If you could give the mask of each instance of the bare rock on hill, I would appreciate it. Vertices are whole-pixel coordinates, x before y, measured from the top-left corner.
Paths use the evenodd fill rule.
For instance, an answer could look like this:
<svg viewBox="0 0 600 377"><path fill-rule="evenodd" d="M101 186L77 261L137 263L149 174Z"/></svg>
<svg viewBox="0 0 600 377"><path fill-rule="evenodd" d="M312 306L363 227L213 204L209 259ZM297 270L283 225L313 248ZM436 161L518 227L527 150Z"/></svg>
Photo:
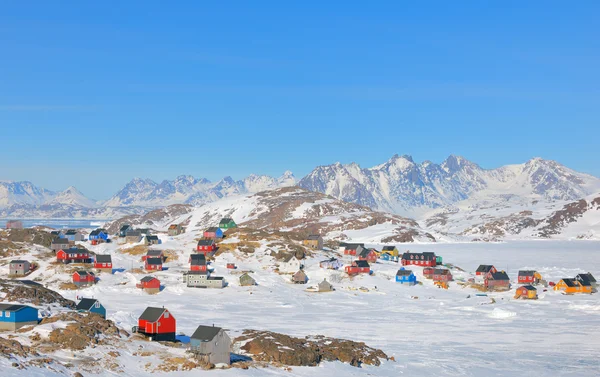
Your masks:
<svg viewBox="0 0 600 377"><path fill-rule="evenodd" d="M69 308L74 308L75 304L73 301L66 299L58 293L45 287L38 283L27 280L12 280L0 279L0 292L4 293L5 295L0 301L16 302L32 304L38 306L42 305L55 304Z"/></svg>
<svg viewBox="0 0 600 377"><path fill-rule="evenodd" d="M269 331L245 330L242 335L233 341L242 344L241 349L252 356L252 360L292 366L317 366L322 361L340 361L359 367L364 364L379 366L382 359L387 360L387 356L383 351L367 346L365 343L342 339L331 338L320 336L301 338L297 338Z"/></svg>
<svg viewBox="0 0 600 377"><path fill-rule="evenodd" d="M39 245L46 247L50 247L52 240L55 237L48 232L42 230L30 228L26 228L24 229L13 229L7 230L2 232L1 238L14 242L21 242Z"/></svg>
<svg viewBox="0 0 600 377"><path fill-rule="evenodd" d="M175 204L148 212L142 215L129 215L109 223L105 226L107 231L111 234L115 234L123 224L128 224L133 226L156 227L158 223L165 221L165 219L170 219L190 213L194 207L186 204Z"/></svg>
<svg viewBox="0 0 600 377"><path fill-rule="evenodd" d="M101 334L105 338L120 337L122 331L111 321L107 320L96 314L90 313L72 313L65 313L52 317L43 319L41 324L52 323L58 321L64 321L71 322L64 328L59 328L55 329L50 333L48 338L49 342L62 348L66 348L74 350L81 350L91 345L99 344Z"/></svg>
<svg viewBox="0 0 600 377"><path fill-rule="evenodd" d="M23 345L17 341L11 339L7 339L0 337L0 356L8 358L20 357L23 358L34 356L39 356L35 349L31 347Z"/></svg>

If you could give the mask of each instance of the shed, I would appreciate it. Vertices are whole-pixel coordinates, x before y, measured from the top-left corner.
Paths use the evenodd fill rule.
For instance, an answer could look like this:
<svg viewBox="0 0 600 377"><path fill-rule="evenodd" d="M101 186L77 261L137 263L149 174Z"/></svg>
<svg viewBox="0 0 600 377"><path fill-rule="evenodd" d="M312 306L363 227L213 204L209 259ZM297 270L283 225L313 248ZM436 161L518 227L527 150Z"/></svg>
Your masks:
<svg viewBox="0 0 600 377"><path fill-rule="evenodd" d="M298 270L292 277L292 282L296 284L306 284L308 280L308 278L304 271L302 270Z"/></svg>
<svg viewBox="0 0 600 377"><path fill-rule="evenodd" d="M27 275L30 271L31 269L31 265L29 261L23 260L12 260L9 264L9 275L12 276L23 276Z"/></svg>
<svg viewBox="0 0 600 377"><path fill-rule="evenodd" d="M251 286L256 285L256 283L255 279L251 277L248 273L244 273L239 277L240 286Z"/></svg>
<svg viewBox="0 0 600 377"><path fill-rule="evenodd" d="M318 285L318 291L321 292L330 292L334 290L333 286L324 278Z"/></svg>
<svg viewBox="0 0 600 377"><path fill-rule="evenodd" d="M76 305L76 310L83 312L89 312L94 313L106 318L106 310L102 304L96 299L90 298L84 298Z"/></svg>

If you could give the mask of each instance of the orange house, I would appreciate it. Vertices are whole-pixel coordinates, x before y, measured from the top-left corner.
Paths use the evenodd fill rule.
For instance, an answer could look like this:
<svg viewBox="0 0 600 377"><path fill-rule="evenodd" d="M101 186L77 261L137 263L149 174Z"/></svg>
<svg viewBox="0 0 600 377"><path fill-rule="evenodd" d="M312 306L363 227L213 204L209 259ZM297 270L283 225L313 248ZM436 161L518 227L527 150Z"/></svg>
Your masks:
<svg viewBox="0 0 600 377"><path fill-rule="evenodd" d="M557 283L554 288L555 291L561 291L566 294L585 293L592 293L592 288L591 284L586 284L579 281L575 279L568 278L564 278Z"/></svg>

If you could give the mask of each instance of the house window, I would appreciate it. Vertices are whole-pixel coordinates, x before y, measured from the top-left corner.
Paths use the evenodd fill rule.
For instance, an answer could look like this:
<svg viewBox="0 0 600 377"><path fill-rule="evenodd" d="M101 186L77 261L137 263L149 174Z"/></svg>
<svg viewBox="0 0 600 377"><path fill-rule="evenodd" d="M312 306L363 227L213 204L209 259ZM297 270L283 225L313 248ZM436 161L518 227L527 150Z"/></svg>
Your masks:
<svg viewBox="0 0 600 377"><path fill-rule="evenodd" d="M6 311L5 314L6 318L10 318L11 314L10 312Z"/></svg>
<svg viewBox="0 0 600 377"><path fill-rule="evenodd" d="M167 312L169 311L165 312L164 318L169 318L169 312Z"/></svg>
<svg viewBox="0 0 600 377"><path fill-rule="evenodd" d="M95 308L100 308L100 303L98 301L94 304Z"/></svg>

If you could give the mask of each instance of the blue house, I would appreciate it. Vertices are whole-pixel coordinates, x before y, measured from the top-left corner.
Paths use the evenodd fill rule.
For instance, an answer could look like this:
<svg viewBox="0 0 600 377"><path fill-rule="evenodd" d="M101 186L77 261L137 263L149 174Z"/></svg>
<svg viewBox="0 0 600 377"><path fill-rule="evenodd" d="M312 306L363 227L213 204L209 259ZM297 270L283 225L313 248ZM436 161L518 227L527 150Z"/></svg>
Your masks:
<svg viewBox="0 0 600 377"><path fill-rule="evenodd" d="M102 229L98 228L100 229L93 230L90 234L88 238L90 241L95 240L99 240L101 239L106 241L108 238L108 232L105 231L107 230Z"/></svg>
<svg viewBox="0 0 600 377"><path fill-rule="evenodd" d="M15 331L20 328L25 326L38 325L38 309L29 306L17 304L8 304L0 303L0 330L8 330Z"/></svg>
<svg viewBox="0 0 600 377"><path fill-rule="evenodd" d="M61 231L60 230L56 231L51 231L50 234L54 236L56 238L65 238L65 234Z"/></svg>
<svg viewBox="0 0 600 377"><path fill-rule="evenodd" d="M396 282L403 284L411 285L415 285L417 282L416 277L411 270L407 270L403 267L397 271L396 278Z"/></svg>
<svg viewBox="0 0 600 377"><path fill-rule="evenodd" d="M98 314L104 318L106 318L106 310L103 306L97 299L84 298L77 304L76 309L80 312L89 312L93 313Z"/></svg>
<svg viewBox="0 0 600 377"><path fill-rule="evenodd" d="M379 259L386 261L388 261L392 260L392 258L391 254L385 252L381 254L380 253Z"/></svg>

